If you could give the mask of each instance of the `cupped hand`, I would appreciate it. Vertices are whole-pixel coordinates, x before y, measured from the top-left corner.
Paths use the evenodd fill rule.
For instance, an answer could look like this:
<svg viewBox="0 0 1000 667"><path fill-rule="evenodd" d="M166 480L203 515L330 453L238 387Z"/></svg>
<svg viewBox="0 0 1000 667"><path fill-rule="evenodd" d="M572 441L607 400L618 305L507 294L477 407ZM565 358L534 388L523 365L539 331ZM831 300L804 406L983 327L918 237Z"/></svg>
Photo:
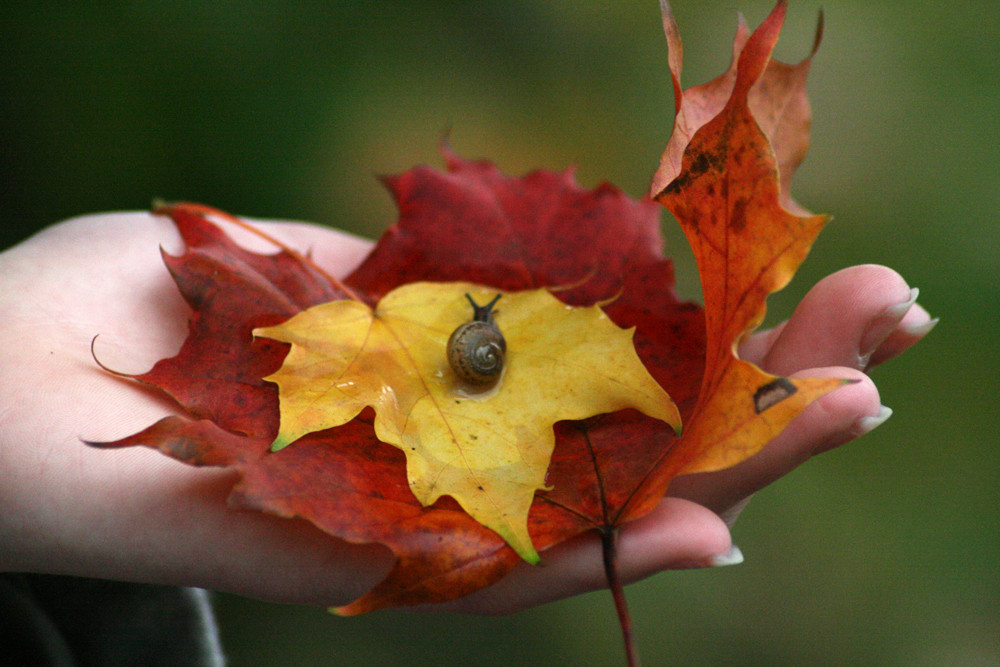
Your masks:
<svg viewBox="0 0 1000 667"><path fill-rule="evenodd" d="M158 359L176 354L186 335L188 312L159 256L159 248L178 255L183 245L170 220L141 212L90 216L56 225L0 255L0 318L4 339L0 354L0 570L53 573L211 588L269 600L329 605L347 604L381 580L392 566L392 554L384 547L351 545L325 535L306 522L229 509L225 501L235 477L229 470L190 467L145 448L94 450L80 440L108 441L132 434L174 411L169 402L99 369L90 354L93 337L101 363L127 373L143 373ZM728 470L679 478L654 512L621 528L620 556L623 578L632 581L665 569L723 564L737 560L727 528L747 498L813 455L855 439L889 416L865 371L913 346L934 323L894 271L873 265L842 270L817 284L785 324L749 338L740 355L771 372L788 375L853 377L861 380L818 399L760 454ZM604 586L599 539L583 536L545 552L541 566L521 565L496 585L456 601L426 608L479 613L506 613ZM268 222L259 226L340 277L350 272L371 248L370 242L331 229L299 223ZM235 227L225 227L238 242L258 252L272 252L265 242Z"/></svg>

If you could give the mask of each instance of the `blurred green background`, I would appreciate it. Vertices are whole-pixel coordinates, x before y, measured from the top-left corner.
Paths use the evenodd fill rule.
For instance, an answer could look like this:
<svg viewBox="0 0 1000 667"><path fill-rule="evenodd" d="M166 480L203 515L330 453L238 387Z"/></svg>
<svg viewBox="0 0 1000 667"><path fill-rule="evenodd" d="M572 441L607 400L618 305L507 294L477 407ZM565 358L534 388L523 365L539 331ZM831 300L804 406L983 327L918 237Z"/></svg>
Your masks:
<svg viewBox="0 0 1000 667"><path fill-rule="evenodd" d="M771 300L771 322L784 317L812 283L837 268L865 262L888 264L921 290L920 302L943 321L926 342L874 374L894 418L860 442L821 457L758 495L733 531L748 560L742 566L715 571L666 572L627 589L646 663L686 665L1000 665L1000 544L997 427L1000 242L1000 124L1000 4L825 2L827 34L810 76L814 118L813 149L795 181L795 197L808 208L835 216L790 288ZM66 217L97 211L146 208L153 197L196 200L245 215L318 221L375 237L394 220L394 206L373 175L397 172L422 161L440 165L436 144L447 130L455 150L468 157L489 157L508 173L572 166L587 187L608 179L635 196L643 193L670 131L673 105L656 1L358 2L6 2L0 10L1 248ZM233 665L313 665L618 664L623 660L610 596L601 592L498 619L385 612L354 619L333 618L320 609L273 605L219 595L221 632ZM755 26L773 6L769 0L676 0L674 8L685 43L684 87L710 79L727 66L737 9ZM808 52L820 2L794 1L776 55L794 63ZM681 234L665 219L670 251L678 260L683 294L697 296L697 283Z"/></svg>

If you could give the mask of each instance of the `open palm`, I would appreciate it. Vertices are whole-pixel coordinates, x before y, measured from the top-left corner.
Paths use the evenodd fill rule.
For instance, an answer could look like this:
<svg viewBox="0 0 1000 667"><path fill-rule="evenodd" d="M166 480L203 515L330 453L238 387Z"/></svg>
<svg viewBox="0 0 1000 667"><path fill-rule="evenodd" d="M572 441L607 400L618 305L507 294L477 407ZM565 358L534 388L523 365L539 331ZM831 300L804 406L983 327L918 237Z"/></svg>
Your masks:
<svg viewBox="0 0 1000 667"><path fill-rule="evenodd" d="M158 247L179 254L183 244L169 220L142 213L96 215L58 224L0 255L0 314L5 338L0 357L0 570L54 573L217 589L275 601L342 605L363 594L391 569L393 555L384 547L348 545L303 522L229 509L225 500L235 479L231 470L189 467L148 449L93 450L80 440L111 440L134 433L175 410L164 398L101 371L91 357L91 339L102 362L123 372L144 373L156 360L175 354L187 334L188 311L158 255ZM814 455L852 440L888 417L865 370L906 350L934 324L900 276L883 266L859 266L839 272L818 283L787 323L749 338L740 354L770 372L786 375L857 377L860 381L820 398L759 454L729 470L679 478L655 512L623 527L620 551L622 574L631 581L667 568L710 566L738 560L727 529L748 497ZM597 588L605 583L598 538L586 535L544 553L545 567L520 566L496 585L456 601L427 608L501 614ZM304 253L335 275L347 275L368 252L370 242L333 230L305 223L260 223L268 233ZM226 228L237 241L260 253L274 250L242 230Z"/></svg>

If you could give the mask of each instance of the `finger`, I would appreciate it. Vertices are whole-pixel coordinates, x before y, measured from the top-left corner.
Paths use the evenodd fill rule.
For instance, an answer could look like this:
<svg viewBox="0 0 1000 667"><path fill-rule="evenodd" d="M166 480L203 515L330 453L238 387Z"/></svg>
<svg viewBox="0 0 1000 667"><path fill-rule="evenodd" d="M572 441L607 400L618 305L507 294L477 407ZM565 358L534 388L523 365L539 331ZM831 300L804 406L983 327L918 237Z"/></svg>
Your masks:
<svg viewBox="0 0 1000 667"><path fill-rule="evenodd" d="M741 348L741 356L774 374L789 375L803 368L837 366L859 369L866 368L875 353L899 326L914 304L916 294L895 271L881 266L865 265L844 269L820 281L806 296L788 321L776 329L753 336ZM895 337L891 346L896 355L918 338L911 335L909 339ZM910 319L912 325L920 325L922 309Z"/></svg>
<svg viewBox="0 0 1000 667"><path fill-rule="evenodd" d="M617 550L619 570L623 581L627 583L641 579L666 569L731 564L733 551L728 529L719 517L702 506L676 498L667 498L649 514L622 526ZM594 531L542 552L542 563L534 566L523 563L493 586L448 603L418 607L419 611L444 611L495 615L504 614L607 587L600 536Z"/></svg>
<svg viewBox="0 0 1000 667"><path fill-rule="evenodd" d="M720 471L683 476L674 480L668 491L669 495L688 499L703 505L722 515L730 522L736 518L733 509L758 490L783 476L813 456L848 442L874 429L891 415L891 411L881 406L877 389L871 379L858 370L834 367L804 371L796 375L807 377L843 377L857 379L856 383L844 386L816 400L757 454L736 466Z"/></svg>

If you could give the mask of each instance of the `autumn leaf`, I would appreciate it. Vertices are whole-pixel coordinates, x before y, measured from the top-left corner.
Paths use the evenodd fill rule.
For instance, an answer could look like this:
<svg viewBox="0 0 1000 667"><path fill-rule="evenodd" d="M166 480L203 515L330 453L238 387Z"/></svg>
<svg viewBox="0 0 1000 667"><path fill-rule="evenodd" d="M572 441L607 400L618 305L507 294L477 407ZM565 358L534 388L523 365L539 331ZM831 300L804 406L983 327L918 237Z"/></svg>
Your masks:
<svg viewBox="0 0 1000 667"><path fill-rule="evenodd" d="M361 299L363 331L394 322L380 314L398 290L415 283L461 283L439 310L450 313L436 335L434 357L440 365L442 337L470 315L461 288L483 301L502 291L500 325L512 337L510 366L497 393L511 391L518 376L514 297L555 285L573 285L554 295L562 304L587 308L603 301L610 322L629 330L641 364L674 401L686 427L682 438L662 419L618 403L601 414L547 417L554 441L546 473L525 476L528 542L521 531L517 550L540 552L591 529L606 535L657 505L675 475L736 464L760 449L814 398L842 384L836 380L796 380L768 375L735 356L736 345L763 320L766 296L788 282L825 220L805 213L787 194L792 173L808 143L808 105L802 84L810 60L790 67L769 59L785 10L781 3L751 36L741 24L730 71L711 84L680 92L680 42L671 16L664 17L679 112L675 131L653 182L653 195L679 219L697 255L706 308L680 301L673 292L673 268L663 254L656 201L633 201L611 185L582 189L569 174L539 170L520 178L506 177L488 162L468 162L445 150L446 172L422 166L385 180L401 214L359 268L340 284L289 249L266 257L238 249L206 220L204 207L178 205L160 210L175 221L188 247L184 255L164 258L193 311L191 334L178 355L138 378L174 396L183 413L108 446L147 445L194 465L226 465L240 472L230 501L236 506L306 519L343 541L385 543L398 559L386 580L339 612L352 615L384 607L447 601L494 583L520 561L498 533L475 521L446 491L411 486L405 427L383 425L377 402L355 395L339 419L279 434L279 388L272 382L290 348L285 341L252 334L257 329L279 338L275 327L323 303ZM385 365L365 362L373 374L397 375L398 359ZM294 445L272 453L270 443L296 439ZM406 400L435 403L430 392ZM530 324L546 327L548 314Z"/></svg>
<svg viewBox="0 0 1000 667"><path fill-rule="evenodd" d="M209 208L181 203L157 211L172 218L188 247L181 257L164 256L180 289L194 309L191 333L180 353L137 379L161 387L177 400L184 412L113 443L91 443L102 447L149 446L193 465L224 465L240 474L229 503L236 507L307 519L326 532L350 542L386 544L397 557L396 566L382 583L337 613L358 614L385 607L451 600L494 583L521 560L497 533L476 522L448 496L425 508L409 489L403 452L376 439L369 409L345 425L306 435L278 453L268 453L279 427L277 386L262 379L279 369L289 346L252 334L253 329L287 320L287 311L323 292L343 300L347 292L290 252L259 256L239 249L208 221ZM663 258L656 204L631 200L611 185L589 190L577 186L569 174L539 171L522 178L506 177L486 162L466 162L448 153L448 174L421 167L388 181L404 215L346 282L347 288L373 306L393 274L402 285L420 280L414 253L421 252L432 262L423 270L428 280L453 281L465 269L478 274L494 271L493 286L526 289L546 285L579 283L556 294L563 303L590 304L615 298L605 309L612 321L635 323L634 342L640 357L659 384L676 390L687 407L694 402L690 378L700 374L704 326L700 307L678 301L670 288L673 279L670 262ZM649 434L665 435L645 450L666 446L675 435L672 426L631 409L576 422L556 423L556 449L549 472L566 467L554 457L590 429L599 443L622 445L610 458L629 464L649 460L650 455L634 449ZM550 529L536 499L529 515L529 532L538 551L600 523L570 521ZM437 244L438 234L454 237L471 222L492 242L468 247ZM204 362L227 388L213 406L206 405L217 380L199 377ZM226 368L222 360L227 353L239 367L251 356L261 377L251 379L242 368ZM597 493L591 477L571 482L590 498ZM541 250L557 241L559 252L550 259ZM532 250L532 256L504 251L516 245ZM252 402L232 400L243 392ZM290 262L304 265L284 272ZM230 262L217 260L231 252Z"/></svg>
<svg viewBox="0 0 1000 667"><path fill-rule="evenodd" d="M697 406L686 420L686 432L670 462L647 482L655 496L675 474L711 471L731 466L754 454L815 399L845 383L837 379L791 379L770 375L736 356L736 345L764 320L766 296L787 285L825 223L826 216L809 214L793 203L788 192L792 171L800 161L808 141L809 113L802 86L812 55L794 68L770 59L786 12L782 1L748 39L741 21L736 40L738 50L729 73L709 87L716 98L718 87L730 90L725 104L715 117L698 119L698 113L683 113L687 98L706 96L682 93L678 120L693 136L684 148L679 172L655 197L677 217L693 249L702 281L706 316L708 353ZM668 10L663 19L670 48L680 50L676 27ZM672 137L653 183L663 179L676 147ZM775 144L783 149L788 170L782 179ZM674 61L670 70L679 89L680 62ZM822 25L820 20L812 53L818 48ZM784 118L775 109L790 110Z"/></svg>
<svg viewBox="0 0 1000 667"><path fill-rule="evenodd" d="M446 349L451 333L471 318L465 295L485 304L497 294L470 283L418 283L400 286L382 298L374 310L359 301L339 300L307 309L281 325L256 329L254 334L293 345L281 369L267 378L279 386L281 427L271 449L278 450L306 434L346 424L368 406L375 408L374 432L380 441L399 447L406 455L410 488L422 505L431 505L443 495L452 496L475 520L496 531L527 561L539 560L527 531L527 517L535 492L545 488L544 480L554 444L553 423L634 408L679 428L679 413L669 397L644 368L632 346L631 332L615 326L597 306L568 308L545 289L503 293L503 307L495 316L506 340L507 357L502 380L490 391L478 392L455 375L448 363Z"/></svg>

